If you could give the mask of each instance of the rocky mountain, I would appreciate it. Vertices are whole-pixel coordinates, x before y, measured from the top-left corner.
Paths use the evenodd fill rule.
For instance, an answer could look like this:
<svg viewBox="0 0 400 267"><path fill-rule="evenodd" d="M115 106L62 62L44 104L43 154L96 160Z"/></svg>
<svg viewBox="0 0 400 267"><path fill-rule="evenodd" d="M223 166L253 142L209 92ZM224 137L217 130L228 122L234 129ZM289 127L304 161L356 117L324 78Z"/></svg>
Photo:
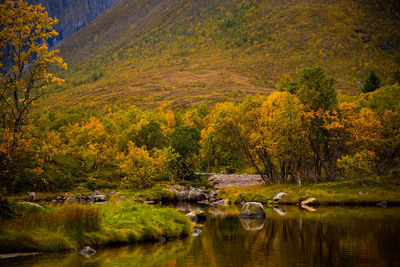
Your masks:
<svg viewBox="0 0 400 267"><path fill-rule="evenodd" d="M51 17L56 17L60 22L54 27L59 34L55 39L49 41L49 46L55 46L61 41L67 38L86 25L115 4L119 0L29 0L29 3L34 4L40 4L44 6Z"/></svg>

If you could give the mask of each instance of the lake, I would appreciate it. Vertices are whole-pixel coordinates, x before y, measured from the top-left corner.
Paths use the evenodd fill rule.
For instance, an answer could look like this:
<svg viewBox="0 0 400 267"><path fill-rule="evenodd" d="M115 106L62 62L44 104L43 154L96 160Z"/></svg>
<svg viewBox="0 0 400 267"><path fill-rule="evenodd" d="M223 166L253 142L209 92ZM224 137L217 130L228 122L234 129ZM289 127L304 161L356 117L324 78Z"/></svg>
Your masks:
<svg viewBox="0 0 400 267"><path fill-rule="evenodd" d="M180 240L170 240L166 242L141 244L116 248L102 248L93 256L87 259L77 253L58 253L15 259L4 260L0 261L0 265L9 266L140 266L375 266L400 266L400 208L358 207L322 207L314 211L301 209L295 206L284 206L279 208L266 208L267 219L238 219L236 207L208 208L207 213L207 219L203 226L198 228L202 231L197 237L190 237ZM186 209L196 209L196 206L187 206Z"/></svg>

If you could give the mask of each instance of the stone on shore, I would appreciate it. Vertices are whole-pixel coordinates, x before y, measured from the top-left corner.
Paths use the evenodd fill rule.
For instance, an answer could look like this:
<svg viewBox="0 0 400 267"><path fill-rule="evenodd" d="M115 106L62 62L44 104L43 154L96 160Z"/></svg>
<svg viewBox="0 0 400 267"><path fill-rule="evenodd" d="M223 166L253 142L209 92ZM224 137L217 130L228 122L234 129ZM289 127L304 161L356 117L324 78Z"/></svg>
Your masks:
<svg viewBox="0 0 400 267"><path fill-rule="evenodd" d="M307 199L302 201L301 204L301 206L307 206L320 205L320 202L315 198L307 198Z"/></svg>
<svg viewBox="0 0 400 267"><path fill-rule="evenodd" d="M278 201L283 198L287 196L289 194L282 192L281 192L277 194L273 197L273 201Z"/></svg>
<svg viewBox="0 0 400 267"><path fill-rule="evenodd" d="M88 246L87 246L81 250L80 253L82 255L86 257L87 258L88 258L95 254L96 252L97 251Z"/></svg>
<svg viewBox="0 0 400 267"><path fill-rule="evenodd" d="M190 221L195 223L204 222L206 220L206 216L204 212L205 211L199 210L195 210L197 211L193 211L185 215L189 218Z"/></svg>

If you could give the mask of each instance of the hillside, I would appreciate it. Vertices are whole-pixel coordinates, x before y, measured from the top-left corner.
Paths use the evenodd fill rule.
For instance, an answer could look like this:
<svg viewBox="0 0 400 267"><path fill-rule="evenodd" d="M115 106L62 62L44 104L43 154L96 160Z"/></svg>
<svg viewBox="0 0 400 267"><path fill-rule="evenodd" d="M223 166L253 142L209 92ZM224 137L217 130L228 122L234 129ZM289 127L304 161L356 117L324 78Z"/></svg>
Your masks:
<svg viewBox="0 0 400 267"><path fill-rule="evenodd" d="M49 41L49 46L54 46L63 40L69 37L78 30L82 28L117 2L119 0L74 0L70 1L56 0L29 0L28 2L32 4L40 4L45 7L50 17L56 17L60 22L54 26L59 35L54 39Z"/></svg>
<svg viewBox="0 0 400 267"><path fill-rule="evenodd" d="M215 0L194 1L184 0L120 0L110 9L64 42L60 47L63 56L69 65L69 72L64 75L67 81L63 91L47 99L47 104L74 105L81 103L96 105L111 101L121 101L145 107L172 107L189 105L193 103L210 103L240 98L244 95L274 90L279 82L289 77L296 77L303 68L319 65L337 80L336 89L353 94L360 91L357 81L363 81L369 71L374 70L386 81L400 65L400 1L350 0L341 1Z"/></svg>

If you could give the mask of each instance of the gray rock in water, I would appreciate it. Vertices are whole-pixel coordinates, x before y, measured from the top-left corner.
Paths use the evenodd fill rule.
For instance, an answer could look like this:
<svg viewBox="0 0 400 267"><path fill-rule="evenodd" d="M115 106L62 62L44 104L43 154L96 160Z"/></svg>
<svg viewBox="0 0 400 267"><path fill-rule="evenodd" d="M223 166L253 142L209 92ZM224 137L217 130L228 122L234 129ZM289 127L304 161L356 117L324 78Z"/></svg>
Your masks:
<svg viewBox="0 0 400 267"><path fill-rule="evenodd" d="M281 192L277 194L273 197L273 201L277 201L287 196L289 194L282 192Z"/></svg>
<svg viewBox="0 0 400 267"><path fill-rule="evenodd" d="M164 243L167 241L167 237L163 236L161 236L160 240L163 244Z"/></svg>
<svg viewBox="0 0 400 267"><path fill-rule="evenodd" d="M95 254L96 252L97 251L88 246L87 246L81 250L80 253L82 255L88 258Z"/></svg>
<svg viewBox="0 0 400 267"><path fill-rule="evenodd" d="M98 195L95 195L94 198L94 202L104 202L109 200L109 196L102 194Z"/></svg>
<svg viewBox="0 0 400 267"><path fill-rule="evenodd" d="M176 199L179 201L184 201L188 200L188 198L189 192L185 190L181 191L176 193Z"/></svg>
<svg viewBox="0 0 400 267"><path fill-rule="evenodd" d="M196 237L200 235L201 231L200 229L196 228L194 228L194 234L193 232L192 236Z"/></svg>
<svg viewBox="0 0 400 267"><path fill-rule="evenodd" d="M189 218L189 220L195 223L202 222L204 222L206 220L206 216L204 212L205 211L199 210L195 210L197 211L193 211L185 215Z"/></svg>
<svg viewBox="0 0 400 267"><path fill-rule="evenodd" d="M258 202L247 202L243 204L243 205L240 212L239 217L244 218L265 218L266 216L264 209L262 204Z"/></svg>
<svg viewBox="0 0 400 267"><path fill-rule="evenodd" d="M376 205L381 207L386 208L388 206L388 202L386 201L381 201L376 204Z"/></svg>
<svg viewBox="0 0 400 267"><path fill-rule="evenodd" d="M216 201L211 204L214 205L229 206L231 204L230 200L226 199L221 199L223 200Z"/></svg>
<svg viewBox="0 0 400 267"><path fill-rule="evenodd" d="M65 199L65 203L70 204L76 203L79 202L79 199L75 197L68 197Z"/></svg>
<svg viewBox="0 0 400 267"><path fill-rule="evenodd" d="M190 190L188 196L188 200L191 201L195 202L204 200L205 199L204 192L202 189L196 188L194 188Z"/></svg>
<svg viewBox="0 0 400 267"><path fill-rule="evenodd" d="M39 195L38 197L37 193L33 192L29 192L29 194L30 200L36 202L34 201L39 201Z"/></svg>

